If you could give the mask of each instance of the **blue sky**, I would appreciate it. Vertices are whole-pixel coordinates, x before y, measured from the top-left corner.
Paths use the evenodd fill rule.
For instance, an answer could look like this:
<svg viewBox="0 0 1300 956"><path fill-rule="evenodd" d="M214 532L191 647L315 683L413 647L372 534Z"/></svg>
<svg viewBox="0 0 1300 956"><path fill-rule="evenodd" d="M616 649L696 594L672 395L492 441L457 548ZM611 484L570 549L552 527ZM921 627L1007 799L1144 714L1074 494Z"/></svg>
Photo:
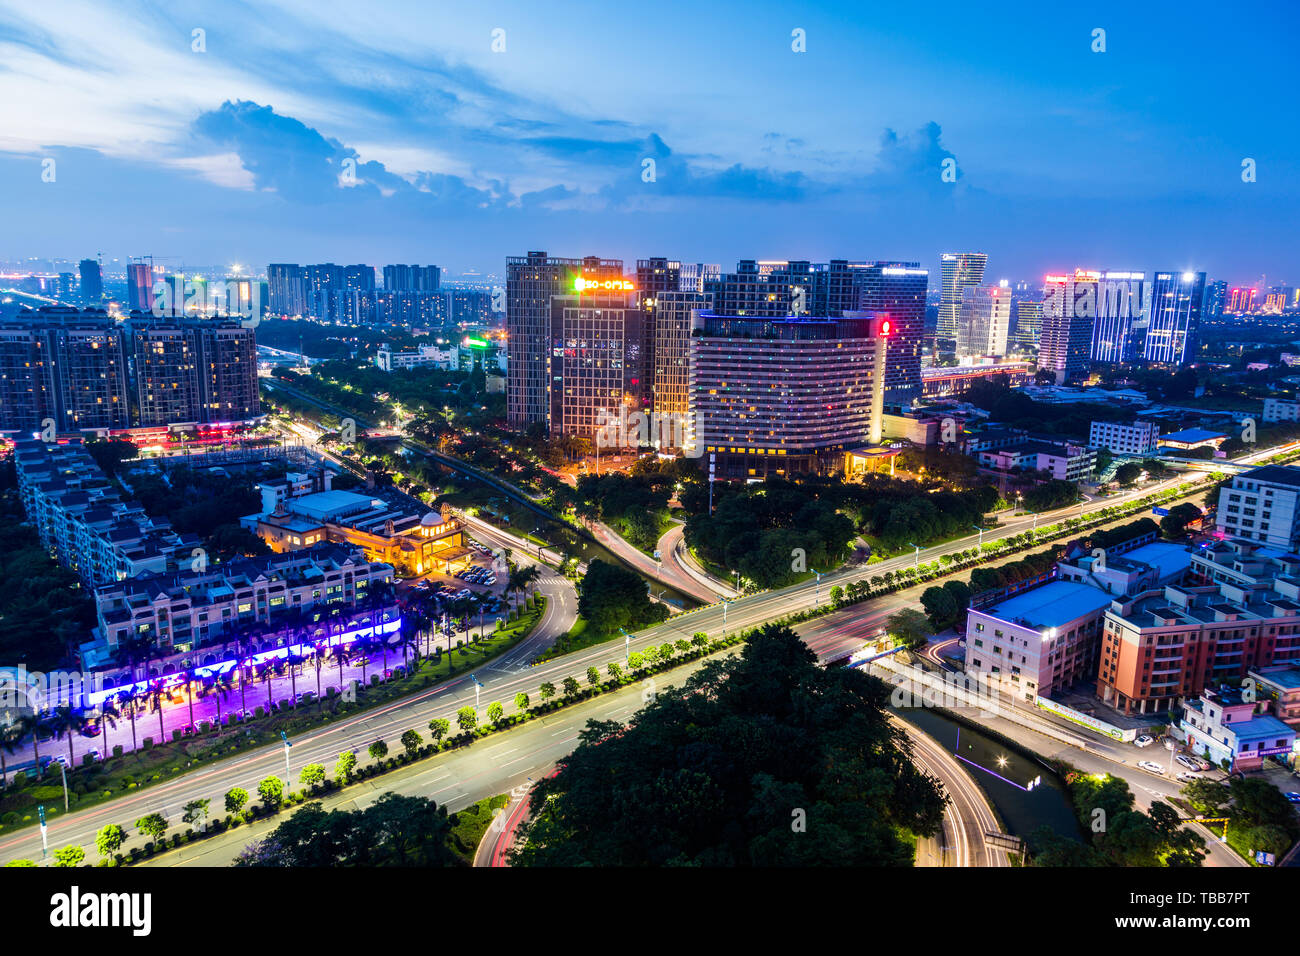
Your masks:
<svg viewBox="0 0 1300 956"><path fill-rule="evenodd" d="M1300 205L1300 130L1296 107L1300 5L1257 3L1241 13L1210 3L1073 4L657 3L207 2L0 2L0 257L153 254L192 264L283 261L437 262L453 272L500 270L504 256L539 248L563 255L664 256L729 264L740 258L916 258L933 268L941 251L985 250L991 275L1018 278L1074 267L1204 269L1231 282L1300 280L1294 236ZM1241 162L1257 163L1257 181L1242 183ZM1105 29L1105 53L1092 52L1094 28ZM791 50L794 29L804 30L806 53ZM957 182L940 179L947 159L956 162ZM45 159L54 159L54 182L40 179ZM491 50L496 29L504 30L504 53ZM645 160L655 162L655 181L642 181ZM193 51L195 29L203 29L204 52Z"/></svg>

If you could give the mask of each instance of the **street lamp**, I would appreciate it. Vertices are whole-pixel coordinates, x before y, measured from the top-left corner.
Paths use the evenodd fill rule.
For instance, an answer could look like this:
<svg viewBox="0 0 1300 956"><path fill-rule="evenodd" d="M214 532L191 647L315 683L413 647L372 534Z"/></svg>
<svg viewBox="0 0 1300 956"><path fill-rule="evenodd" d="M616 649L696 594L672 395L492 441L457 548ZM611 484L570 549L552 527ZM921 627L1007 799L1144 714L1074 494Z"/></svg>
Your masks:
<svg viewBox="0 0 1300 956"><path fill-rule="evenodd" d="M984 528L981 526L972 526L979 534L979 547L982 548Z"/></svg>
<svg viewBox="0 0 1300 956"><path fill-rule="evenodd" d="M286 796L291 786L290 763L290 749L292 745L287 736L286 732L281 729L280 734L284 743L284 752L286 764L285 790Z"/></svg>
<svg viewBox="0 0 1300 956"><path fill-rule="evenodd" d="M1023 511L1023 495L1020 491L1016 493L1017 510Z"/></svg>
<svg viewBox="0 0 1300 956"><path fill-rule="evenodd" d="M819 593L820 579L823 574L815 569L810 569L815 576L816 582L814 596L814 607L817 607L819 603ZM725 623L725 607L724 609L724 625Z"/></svg>
<svg viewBox="0 0 1300 956"><path fill-rule="evenodd" d="M623 628L619 626L619 630L625 637L625 662L630 662L630 634Z"/></svg>
<svg viewBox="0 0 1300 956"><path fill-rule="evenodd" d="M919 555L922 549L918 546L911 542L908 544L915 549L914 560L914 568L919 568Z"/></svg>
<svg viewBox="0 0 1300 956"><path fill-rule="evenodd" d="M721 601L723 608L723 634L725 637L727 625L727 610L731 602L722 597Z"/></svg>

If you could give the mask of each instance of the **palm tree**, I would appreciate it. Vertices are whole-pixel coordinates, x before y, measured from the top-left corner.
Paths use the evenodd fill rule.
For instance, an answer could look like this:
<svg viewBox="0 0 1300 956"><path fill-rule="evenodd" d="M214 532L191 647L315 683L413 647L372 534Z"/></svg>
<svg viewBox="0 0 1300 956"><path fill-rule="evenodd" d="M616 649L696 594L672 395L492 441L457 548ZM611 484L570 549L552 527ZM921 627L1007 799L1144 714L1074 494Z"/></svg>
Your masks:
<svg viewBox="0 0 1300 956"><path fill-rule="evenodd" d="M40 769L39 750L39 734L44 727L44 722L40 714L34 713L29 715L23 715L18 718L16 725L19 729L18 736L19 741L30 732L32 736L35 766L38 774Z"/></svg>
<svg viewBox="0 0 1300 956"><path fill-rule="evenodd" d="M105 756L112 751L108 745L107 729L110 727L116 729L117 721L121 714L116 705L116 698L109 696L100 705L99 721L100 731L103 738Z"/></svg>
<svg viewBox="0 0 1300 956"><path fill-rule="evenodd" d="M0 725L0 789L7 789L7 766L5 758L6 754L12 755L19 747L23 731L21 723L15 723L7 713L4 720Z"/></svg>
<svg viewBox="0 0 1300 956"><path fill-rule="evenodd" d="M317 689L316 697L319 700L321 696L321 672L324 662L324 650L318 643L314 648L312 660L316 675Z"/></svg>
<svg viewBox="0 0 1300 956"><path fill-rule="evenodd" d="M166 735L163 716L163 704L168 698L164 683L161 679L150 682L147 693L147 699L154 707L158 715L160 728L160 743L164 741Z"/></svg>
<svg viewBox="0 0 1300 956"><path fill-rule="evenodd" d="M138 744L136 728L137 700L132 687L119 693L116 698L120 711L126 712L130 719L132 734L132 750L138 749Z"/></svg>
<svg viewBox="0 0 1300 956"><path fill-rule="evenodd" d="M76 708L64 705L56 708L47 716L46 727L51 730L57 739L62 739L66 734L68 742L69 766L75 766L75 756L73 748L74 739L76 734L84 724L84 714Z"/></svg>
<svg viewBox="0 0 1300 956"><path fill-rule="evenodd" d="M509 573L507 583L507 590L512 594L512 603L517 604L516 599L519 591L526 591L529 586L535 582L540 575L539 567L530 564L526 566L518 566L512 567Z"/></svg>
<svg viewBox="0 0 1300 956"><path fill-rule="evenodd" d="M341 694L343 689L344 679L343 672L344 666L350 662L352 657L352 651L347 645L339 644L332 648L331 655L338 667L339 671L339 689Z"/></svg>
<svg viewBox="0 0 1300 956"><path fill-rule="evenodd" d="M219 729L221 723L221 701L231 692L233 685L233 680L228 672L219 672L213 674L210 692L214 694L216 706L216 725Z"/></svg>
<svg viewBox="0 0 1300 956"><path fill-rule="evenodd" d="M292 706L296 707L297 700L296 683L296 675L298 666L302 663L303 659L297 652L290 650L286 658L286 664L291 683L291 694Z"/></svg>

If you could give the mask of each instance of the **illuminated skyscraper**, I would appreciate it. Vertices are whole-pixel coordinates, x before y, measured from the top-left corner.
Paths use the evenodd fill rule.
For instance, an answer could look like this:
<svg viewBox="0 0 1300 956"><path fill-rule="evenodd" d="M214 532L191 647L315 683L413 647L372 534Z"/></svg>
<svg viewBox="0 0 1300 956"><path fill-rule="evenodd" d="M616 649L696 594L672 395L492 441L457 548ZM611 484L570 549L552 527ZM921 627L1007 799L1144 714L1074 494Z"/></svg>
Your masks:
<svg viewBox="0 0 1300 956"><path fill-rule="evenodd" d="M1135 358L1136 338L1140 329L1144 328L1149 317L1147 313L1149 290L1145 273L1107 271L1096 285L1095 317L1090 355L1093 361L1104 363L1128 363Z"/></svg>
<svg viewBox="0 0 1300 956"><path fill-rule="evenodd" d="M103 298L102 268L96 259L82 259L79 264L82 304L89 307L97 307Z"/></svg>
<svg viewBox="0 0 1300 956"><path fill-rule="evenodd" d="M1045 281L1042 308L1042 327L1038 365L1039 370L1052 372L1058 385L1086 377L1089 369L1097 296L1097 286L1101 279L1100 272L1077 270L1073 275L1047 275Z"/></svg>
<svg viewBox="0 0 1300 956"><path fill-rule="evenodd" d="M941 296L937 330L937 339L956 340L964 289L982 284L987 260L987 253L943 253L941 257Z"/></svg>
<svg viewBox="0 0 1300 956"><path fill-rule="evenodd" d="M964 357L1001 356L1006 355L1010 318L1011 291L1007 288L980 286L976 287L966 286L963 291L963 301L957 332L957 356Z"/></svg>
<svg viewBox="0 0 1300 956"><path fill-rule="evenodd" d="M1175 365L1183 365L1195 359L1198 347L1199 324L1205 299L1206 273L1185 273L1157 272L1152 287L1150 317L1143 353L1145 361Z"/></svg>
<svg viewBox="0 0 1300 956"><path fill-rule="evenodd" d="M581 259L552 258L544 251L533 251L522 257L510 257L507 261L506 316L508 360L507 385L507 420L512 428L522 429L535 424L547 424L551 409L549 361L550 357L552 324L551 301L552 296L574 293L575 278L622 280L623 260L607 260L592 256Z"/></svg>

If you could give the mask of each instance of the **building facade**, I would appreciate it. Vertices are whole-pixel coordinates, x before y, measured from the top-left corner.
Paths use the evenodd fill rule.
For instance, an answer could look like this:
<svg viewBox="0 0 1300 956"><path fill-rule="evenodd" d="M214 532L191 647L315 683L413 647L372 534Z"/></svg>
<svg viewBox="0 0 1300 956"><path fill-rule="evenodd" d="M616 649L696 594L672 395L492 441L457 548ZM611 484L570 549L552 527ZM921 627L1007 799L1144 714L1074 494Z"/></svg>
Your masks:
<svg viewBox="0 0 1300 956"><path fill-rule="evenodd" d="M958 357L1000 357L1006 355L1010 322L1011 292L997 286L964 286L956 337L956 348Z"/></svg>
<svg viewBox="0 0 1300 956"><path fill-rule="evenodd" d="M1228 536L1246 539L1289 551L1300 550L1300 514L1296 505L1300 497L1300 468L1287 466L1267 465L1233 476L1231 483L1220 491L1216 517L1218 530Z"/></svg>
<svg viewBox="0 0 1300 956"><path fill-rule="evenodd" d="M1199 326L1205 297L1206 277L1205 272L1185 273L1156 272L1153 280L1149 321L1144 344L1143 357L1147 362L1171 365L1183 365L1195 359L1199 345Z"/></svg>
<svg viewBox="0 0 1300 956"><path fill-rule="evenodd" d="M774 319L703 314L698 332L691 338L690 393L701 453L711 456L718 478L745 479L805 472L826 472L842 465L844 451L868 443L871 433L877 321L872 317L816 318L789 316Z"/></svg>
<svg viewBox="0 0 1300 956"><path fill-rule="evenodd" d="M941 295L936 336L941 339L953 340L957 338L965 287L978 287L982 283L987 262L987 253L942 253L940 262L941 274Z"/></svg>
<svg viewBox="0 0 1300 956"><path fill-rule="evenodd" d="M1109 422L1093 421L1090 425L1089 445L1099 448L1105 448L1117 455L1145 456L1155 454L1158 448L1159 428L1155 423L1138 421L1130 425Z"/></svg>

